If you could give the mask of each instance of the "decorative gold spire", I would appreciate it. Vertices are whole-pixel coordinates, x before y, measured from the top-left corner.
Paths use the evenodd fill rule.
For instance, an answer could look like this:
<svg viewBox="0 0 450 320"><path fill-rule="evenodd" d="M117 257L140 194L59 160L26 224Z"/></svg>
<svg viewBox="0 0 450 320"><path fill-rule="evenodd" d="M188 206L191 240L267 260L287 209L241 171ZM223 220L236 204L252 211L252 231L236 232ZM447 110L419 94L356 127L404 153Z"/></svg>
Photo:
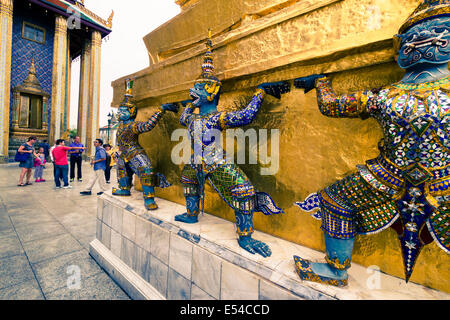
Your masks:
<svg viewBox="0 0 450 320"><path fill-rule="evenodd" d="M114 11L113 9L110 15L107 20L106 26L111 29L112 27L112 23L114 15Z"/></svg>

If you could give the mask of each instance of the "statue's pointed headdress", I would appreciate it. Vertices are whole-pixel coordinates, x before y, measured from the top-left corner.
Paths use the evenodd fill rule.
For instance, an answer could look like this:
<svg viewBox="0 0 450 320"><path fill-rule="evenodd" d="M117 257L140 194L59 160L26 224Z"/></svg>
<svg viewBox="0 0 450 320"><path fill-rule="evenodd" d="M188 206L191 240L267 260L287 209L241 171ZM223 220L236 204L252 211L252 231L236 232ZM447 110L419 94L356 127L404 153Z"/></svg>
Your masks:
<svg viewBox="0 0 450 320"><path fill-rule="evenodd" d="M198 79L197 78L197 82L215 82L220 83L220 81L215 77L214 72L215 70L213 56L213 49L212 38L211 40L212 35L211 30L209 30L207 42L206 40L206 47L207 49L205 53L203 58L203 62L201 66L202 72Z"/></svg>
<svg viewBox="0 0 450 320"><path fill-rule="evenodd" d="M132 93L134 81L133 79L126 79L125 82L125 96L133 96Z"/></svg>
<svg viewBox="0 0 450 320"><path fill-rule="evenodd" d="M423 0L412 14L408 18L400 28L399 34L403 34L410 28L419 23L432 18L444 15L450 15L450 0Z"/></svg>
<svg viewBox="0 0 450 320"><path fill-rule="evenodd" d="M137 114L137 108L133 100L133 91L134 79L126 79L125 82L125 94L124 99L120 105L128 107L128 110L130 113L131 118L135 118Z"/></svg>
<svg viewBox="0 0 450 320"><path fill-rule="evenodd" d="M219 92L221 87L221 83L219 79L215 75L215 70L213 56L213 47L211 37L211 30L209 30L208 38L206 44L207 49L204 55L203 62L201 66L202 71L201 75L197 78L196 83L206 83L205 88L210 95L211 96L207 99L211 101L216 97Z"/></svg>

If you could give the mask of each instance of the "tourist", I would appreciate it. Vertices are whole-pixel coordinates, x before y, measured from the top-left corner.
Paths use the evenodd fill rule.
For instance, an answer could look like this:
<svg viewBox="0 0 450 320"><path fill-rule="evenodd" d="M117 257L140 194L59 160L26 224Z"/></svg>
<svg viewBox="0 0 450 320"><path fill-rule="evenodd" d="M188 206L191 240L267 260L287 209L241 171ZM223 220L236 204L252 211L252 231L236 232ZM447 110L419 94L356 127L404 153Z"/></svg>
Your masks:
<svg viewBox="0 0 450 320"><path fill-rule="evenodd" d="M56 143L50 148L49 152L49 156L51 161L53 165L53 175L55 179L56 177L56 166L54 161L53 152L53 151L56 147Z"/></svg>
<svg viewBox="0 0 450 320"><path fill-rule="evenodd" d="M101 190L97 195L101 195L107 190L105 178L106 163L107 157L106 151L103 147L103 142L101 139L97 139L93 142L96 149L94 160L91 161L91 165L93 165L94 173L95 173L90 180L87 186L86 191L80 192L81 195L92 195L92 190L94 186L97 181Z"/></svg>
<svg viewBox="0 0 450 320"><path fill-rule="evenodd" d="M105 144L104 147L107 156L106 163L105 177L107 185L108 184L110 184L111 168L113 164L112 163L112 157L113 151L111 145L107 144Z"/></svg>
<svg viewBox="0 0 450 320"><path fill-rule="evenodd" d="M22 187L33 184L30 182L32 170L34 162L33 157L38 157L34 149L34 145L38 139L34 136L28 138L27 142L21 145L18 150L18 154L25 157L21 159L19 167L22 168L21 174L20 175L18 187ZM24 185L23 180L26 174L27 183ZM28 156L24 156L24 155L28 154Z"/></svg>
<svg viewBox="0 0 450 320"><path fill-rule="evenodd" d="M49 155L50 145L49 145L47 140L43 140L43 142L39 144L38 148L42 148L44 149L44 153L46 161L48 161L49 157Z"/></svg>
<svg viewBox="0 0 450 320"><path fill-rule="evenodd" d="M47 181L43 179L43 175L45 167L46 159L45 155L45 151L43 147L40 147L37 155L37 159L36 157L34 163L35 170L34 174L35 182L38 183L45 182Z"/></svg>
<svg viewBox="0 0 450 320"><path fill-rule="evenodd" d="M63 188L66 189L72 188L69 184L68 178L69 164L68 166L67 152L70 150L86 149L83 147L65 147L65 140L61 139L56 141L56 146L53 150L52 153L54 161L55 169L55 179L56 189L61 189L61 178L64 182Z"/></svg>
<svg viewBox="0 0 450 320"><path fill-rule="evenodd" d="M70 182L73 182L75 178L75 165L77 168L77 180L82 183L82 154L84 150L85 149L78 149L76 150L69 151L70 157ZM80 142L80 138L78 135L74 140L69 146L70 147L84 147L84 145Z"/></svg>

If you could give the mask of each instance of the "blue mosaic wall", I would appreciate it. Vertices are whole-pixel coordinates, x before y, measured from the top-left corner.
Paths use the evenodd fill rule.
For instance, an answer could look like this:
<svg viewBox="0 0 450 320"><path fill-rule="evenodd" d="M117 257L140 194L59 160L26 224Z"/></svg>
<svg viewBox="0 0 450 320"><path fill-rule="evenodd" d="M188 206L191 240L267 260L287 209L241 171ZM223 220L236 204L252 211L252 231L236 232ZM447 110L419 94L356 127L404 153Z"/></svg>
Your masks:
<svg viewBox="0 0 450 320"><path fill-rule="evenodd" d="M48 109L48 123L50 123L51 107L52 76L53 60L54 26L55 23L52 15L45 16L33 14L33 10L15 8L13 15L12 61L11 80L11 88L21 85L28 75L28 71L34 54L36 67L37 77L44 91L50 95ZM45 42L46 43L42 44L28 40L22 38L22 29L24 21L40 27L46 29ZM12 107L13 97L11 93L10 111ZM12 112L10 112L10 126L12 121Z"/></svg>

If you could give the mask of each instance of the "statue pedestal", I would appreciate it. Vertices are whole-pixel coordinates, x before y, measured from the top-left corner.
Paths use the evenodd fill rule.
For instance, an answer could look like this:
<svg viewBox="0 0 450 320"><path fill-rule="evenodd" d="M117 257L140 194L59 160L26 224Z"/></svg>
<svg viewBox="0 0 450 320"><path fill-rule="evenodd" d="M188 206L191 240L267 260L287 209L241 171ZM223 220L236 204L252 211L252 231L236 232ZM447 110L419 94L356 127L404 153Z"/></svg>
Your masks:
<svg viewBox="0 0 450 320"><path fill-rule="evenodd" d="M187 225L174 221L174 216L185 212L184 206L162 199L156 199L160 209L154 212L147 212L143 205L142 193L133 192L131 197L122 198L113 197L109 191L98 198L97 237L90 245L90 254L133 299L205 300L210 299L224 300L309 299L448 299L450 295L412 283L406 284L404 280L397 278L354 264L349 272L349 286L343 289L300 280L295 271L293 255L323 262L323 253L259 232L254 233L253 238L266 242L272 249L272 257L266 258L251 254L239 247L234 223L222 219L208 214L201 216L197 225Z"/></svg>

